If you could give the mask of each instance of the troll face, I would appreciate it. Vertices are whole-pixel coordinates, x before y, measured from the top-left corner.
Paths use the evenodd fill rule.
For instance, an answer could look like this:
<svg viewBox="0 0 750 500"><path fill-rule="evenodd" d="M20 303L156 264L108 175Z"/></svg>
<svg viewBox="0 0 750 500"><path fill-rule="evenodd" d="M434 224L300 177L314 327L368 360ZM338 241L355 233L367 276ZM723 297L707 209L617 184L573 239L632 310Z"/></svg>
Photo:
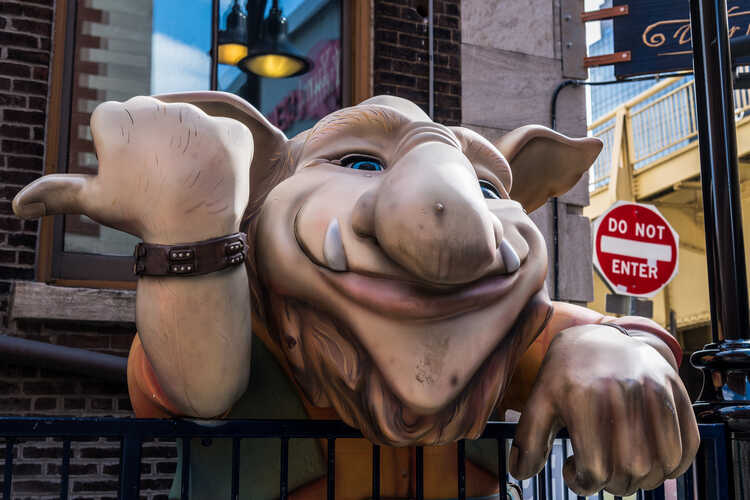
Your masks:
<svg viewBox="0 0 750 500"><path fill-rule="evenodd" d="M204 93L161 96L162 100L194 103L210 114L233 117L245 123L253 133L256 151L251 168L251 195L245 222L256 253L250 264L255 313L265 320L298 384L316 406L333 406L344 421L358 428L372 441L392 445L437 444L480 434L519 360L536 332L516 327L525 308L543 289L547 258L543 238L527 214L544 203L548 197L567 191L585 171L602 148L598 139L570 139L542 127L525 127L505 136L497 147L468 128L440 126L410 101L388 96L377 97L325 117L315 127L289 140L259 117L256 111L234 96Z"/></svg>

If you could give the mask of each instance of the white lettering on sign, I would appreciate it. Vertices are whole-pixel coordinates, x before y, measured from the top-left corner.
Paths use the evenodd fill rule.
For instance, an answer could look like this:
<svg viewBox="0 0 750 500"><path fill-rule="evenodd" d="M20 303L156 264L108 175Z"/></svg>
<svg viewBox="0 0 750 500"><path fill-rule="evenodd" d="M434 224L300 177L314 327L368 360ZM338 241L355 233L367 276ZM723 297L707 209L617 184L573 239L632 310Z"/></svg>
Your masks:
<svg viewBox="0 0 750 500"><path fill-rule="evenodd" d="M664 261L668 262L672 260L672 250L671 246L667 245L636 241L609 236L602 236L600 242L600 248L601 252L614 254L631 257L642 258L649 260Z"/></svg>
<svg viewBox="0 0 750 500"><path fill-rule="evenodd" d="M648 224L640 223L636 222L635 228L635 232L636 236L647 237L653 240L657 232L659 233L658 239L661 240L663 239L663 233L667 226L661 225Z"/></svg>
<svg viewBox="0 0 750 500"><path fill-rule="evenodd" d="M626 220L620 220L612 218L608 218L608 229L611 233L616 231L622 234L627 234L628 225Z"/></svg>
<svg viewBox="0 0 750 500"><path fill-rule="evenodd" d="M626 261L617 259L612 259L612 270L613 274L632 276L640 278L653 279L657 279L657 268L644 263Z"/></svg>

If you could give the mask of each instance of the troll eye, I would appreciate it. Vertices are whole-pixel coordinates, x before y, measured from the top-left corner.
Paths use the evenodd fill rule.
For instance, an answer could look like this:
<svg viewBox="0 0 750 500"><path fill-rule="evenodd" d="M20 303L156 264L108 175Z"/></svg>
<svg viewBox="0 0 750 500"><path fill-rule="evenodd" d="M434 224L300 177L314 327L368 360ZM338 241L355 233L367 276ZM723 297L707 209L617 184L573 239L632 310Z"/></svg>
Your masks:
<svg viewBox="0 0 750 500"><path fill-rule="evenodd" d="M479 180L479 184L484 198L489 199L501 199L500 193L496 187L491 182L484 180Z"/></svg>
<svg viewBox="0 0 750 500"><path fill-rule="evenodd" d="M355 170L372 171L383 171L385 168L381 160L373 156L358 154L352 154L344 157L339 161L342 167L350 168Z"/></svg>

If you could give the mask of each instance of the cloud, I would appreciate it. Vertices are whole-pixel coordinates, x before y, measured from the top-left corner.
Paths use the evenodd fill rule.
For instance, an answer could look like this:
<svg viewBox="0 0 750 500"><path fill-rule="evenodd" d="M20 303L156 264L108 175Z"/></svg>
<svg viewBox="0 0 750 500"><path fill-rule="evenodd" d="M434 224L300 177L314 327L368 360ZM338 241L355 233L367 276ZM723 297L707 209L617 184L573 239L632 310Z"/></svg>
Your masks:
<svg viewBox="0 0 750 500"><path fill-rule="evenodd" d="M151 85L151 94L192 90L206 90L210 88L210 57L207 52L195 46L186 44L159 32L154 32L152 36Z"/></svg>

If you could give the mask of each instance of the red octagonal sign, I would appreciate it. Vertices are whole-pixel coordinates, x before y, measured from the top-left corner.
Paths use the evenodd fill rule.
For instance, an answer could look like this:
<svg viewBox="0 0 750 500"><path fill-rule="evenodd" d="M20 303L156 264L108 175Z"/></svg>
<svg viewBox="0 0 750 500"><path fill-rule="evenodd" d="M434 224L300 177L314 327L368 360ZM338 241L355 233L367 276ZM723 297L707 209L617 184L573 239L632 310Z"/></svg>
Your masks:
<svg viewBox="0 0 750 500"><path fill-rule="evenodd" d="M678 258L679 236L661 214L654 206L620 201L611 207L594 222L594 248L593 255L594 265L612 290L617 294L644 297L652 297L675 277L678 270Z"/></svg>

